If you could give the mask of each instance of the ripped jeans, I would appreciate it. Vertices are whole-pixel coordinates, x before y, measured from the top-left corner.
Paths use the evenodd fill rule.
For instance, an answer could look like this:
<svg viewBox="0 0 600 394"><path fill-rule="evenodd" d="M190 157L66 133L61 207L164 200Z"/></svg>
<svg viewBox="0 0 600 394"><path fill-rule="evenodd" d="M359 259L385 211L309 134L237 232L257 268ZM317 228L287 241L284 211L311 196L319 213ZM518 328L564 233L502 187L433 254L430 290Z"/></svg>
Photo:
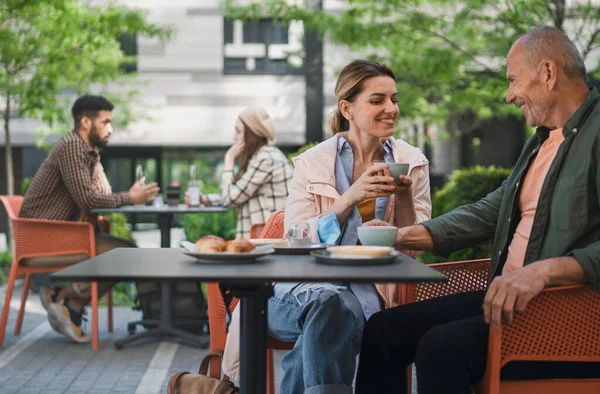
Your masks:
<svg viewBox="0 0 600 394"><path fill-rule="evenodd" d="M282 363L284 375L281 385L281 394L352 394L352 384L354 376L357 356L360 350L365 319L359 301L348 287L325 284L298 292L291 289L288 283L277 283L274 288L274 295L268 300L268 331L271 336L281 341L296 342L294 348L283 357Z"/></svg>

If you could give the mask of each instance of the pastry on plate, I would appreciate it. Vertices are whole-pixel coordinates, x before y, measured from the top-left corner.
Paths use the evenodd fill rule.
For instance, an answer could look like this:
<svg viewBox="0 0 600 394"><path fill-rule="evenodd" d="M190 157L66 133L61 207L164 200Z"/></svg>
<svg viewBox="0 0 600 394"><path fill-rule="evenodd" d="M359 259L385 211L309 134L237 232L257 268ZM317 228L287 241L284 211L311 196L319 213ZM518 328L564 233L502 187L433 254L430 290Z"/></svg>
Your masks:
<svg viewBox="0 0 600 394"><path fill-rule="evenodd" d="M256 248L253 244L246 239L242 238L226 242L225 251L229 252L238 253L248 253L252 251Z"/></svg>
<svg viewBox="0 0 600 394"><path fill-rule="evenodd" d="M217 236L209 235L201 238L197 240L195 248L197 253L219 253L224 251L227 243L223 238Z"/></svg>

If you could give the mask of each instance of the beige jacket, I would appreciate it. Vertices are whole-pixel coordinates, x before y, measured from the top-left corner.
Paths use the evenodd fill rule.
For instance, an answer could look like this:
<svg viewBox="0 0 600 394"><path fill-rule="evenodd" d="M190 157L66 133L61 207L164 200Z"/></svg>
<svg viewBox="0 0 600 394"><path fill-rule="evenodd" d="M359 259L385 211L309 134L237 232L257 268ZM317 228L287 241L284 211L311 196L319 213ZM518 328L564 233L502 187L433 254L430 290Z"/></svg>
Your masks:
<svg viewBox="0 0 600 394"><path fill-rule="evenodd" d="M335 201L340 196L335 187L335 164L337 156L339 133L293 159L295 169L285 206L285 228L294 223L306 222L311 225L313 242L319 242L317 231L319 217L331 207ZM409 174L413 181L412 189L417 224L431 218L431 207L430 188L428 170L428 161L420 150L403 141L390 138L393 149L393 155L396 162L409 162ZM239 307L233 313L223 359L223 371L233 379L239 380ZM397 306L397 284L376 284L377 291L385 304L386 308ZM390 224L394 224L395 197L391 196L383 219ZM402 251L413 256L418 252L410 251Z"/></svg>

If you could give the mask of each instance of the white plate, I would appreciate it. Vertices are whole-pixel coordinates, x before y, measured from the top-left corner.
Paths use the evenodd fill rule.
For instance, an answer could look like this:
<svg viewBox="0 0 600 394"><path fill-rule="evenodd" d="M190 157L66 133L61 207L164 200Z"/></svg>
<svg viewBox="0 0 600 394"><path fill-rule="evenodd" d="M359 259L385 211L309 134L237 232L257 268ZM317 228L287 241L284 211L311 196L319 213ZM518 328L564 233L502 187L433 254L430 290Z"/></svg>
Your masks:
<svg viewBox="0 0 600 394"><path fill-rule="evenodd" d="M400 251L393 250L389 255L381 257L375 257L339 255L335 255L326 250L318 250L310 253L315 258L317 263L332 265L382 265L394 263L400 254Z"/></svg>
<svg viewBox="0 0 600 394"><path fill-rule="evenodd" d="M355 246L346 245L342 246L331 246L327 248L328 252L335 256L350 258L361 258L380 257L384 257L389 256L394 249L392 247L382 246Z"/></svg>
<svg viewBox="0 0 600 394"><path fill-rule="evenodd" d="M283 238L256 238L252 239L247 240L253 244L257 246L262 245L268 245L279 244L283 243L287 244L287 239Z"/></svg>
<svg viewBox="0 0 600 394"><path fill-rule="evenodd" d="M285 245L279 244L273 245L275 250L275 254L281 254L296 255L309 254L313 251L326 249L330 244L319 243L299 246L291 246L286 243Z"/></svg>
<svg viewBox="0 0 600 394"><path fill-rule="evenodd" d="M244 253L222 252L218 253L199 253L195 251L195 244L188 241L182 241L180 250L182 253L195 258L200 262L207 263L240 263L244 262L251 263L257 262L258 258L274 253L274 249L269 245L267 245L256 247L252 252Z"/></svg>

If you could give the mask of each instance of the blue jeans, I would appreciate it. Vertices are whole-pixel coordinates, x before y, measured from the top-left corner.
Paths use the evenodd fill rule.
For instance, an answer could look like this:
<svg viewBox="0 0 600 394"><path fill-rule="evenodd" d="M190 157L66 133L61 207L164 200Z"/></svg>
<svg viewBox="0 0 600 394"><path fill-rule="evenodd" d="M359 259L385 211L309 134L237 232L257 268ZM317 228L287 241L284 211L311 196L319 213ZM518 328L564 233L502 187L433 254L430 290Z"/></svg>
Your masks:
<svg viewBox="0 0 600 394"><path fill-rule="evenodd" d="M361 306L354 294L347 288L328 285L293 295L286 284L276 284L274 288L274 296L268 300L268 329L271 336L281 341L296 342L294 348L283 357L282 363L284 375L281 385L281 394L352 394L352 384L355 371L356 357L360 350L365 320Z"/></svg>

